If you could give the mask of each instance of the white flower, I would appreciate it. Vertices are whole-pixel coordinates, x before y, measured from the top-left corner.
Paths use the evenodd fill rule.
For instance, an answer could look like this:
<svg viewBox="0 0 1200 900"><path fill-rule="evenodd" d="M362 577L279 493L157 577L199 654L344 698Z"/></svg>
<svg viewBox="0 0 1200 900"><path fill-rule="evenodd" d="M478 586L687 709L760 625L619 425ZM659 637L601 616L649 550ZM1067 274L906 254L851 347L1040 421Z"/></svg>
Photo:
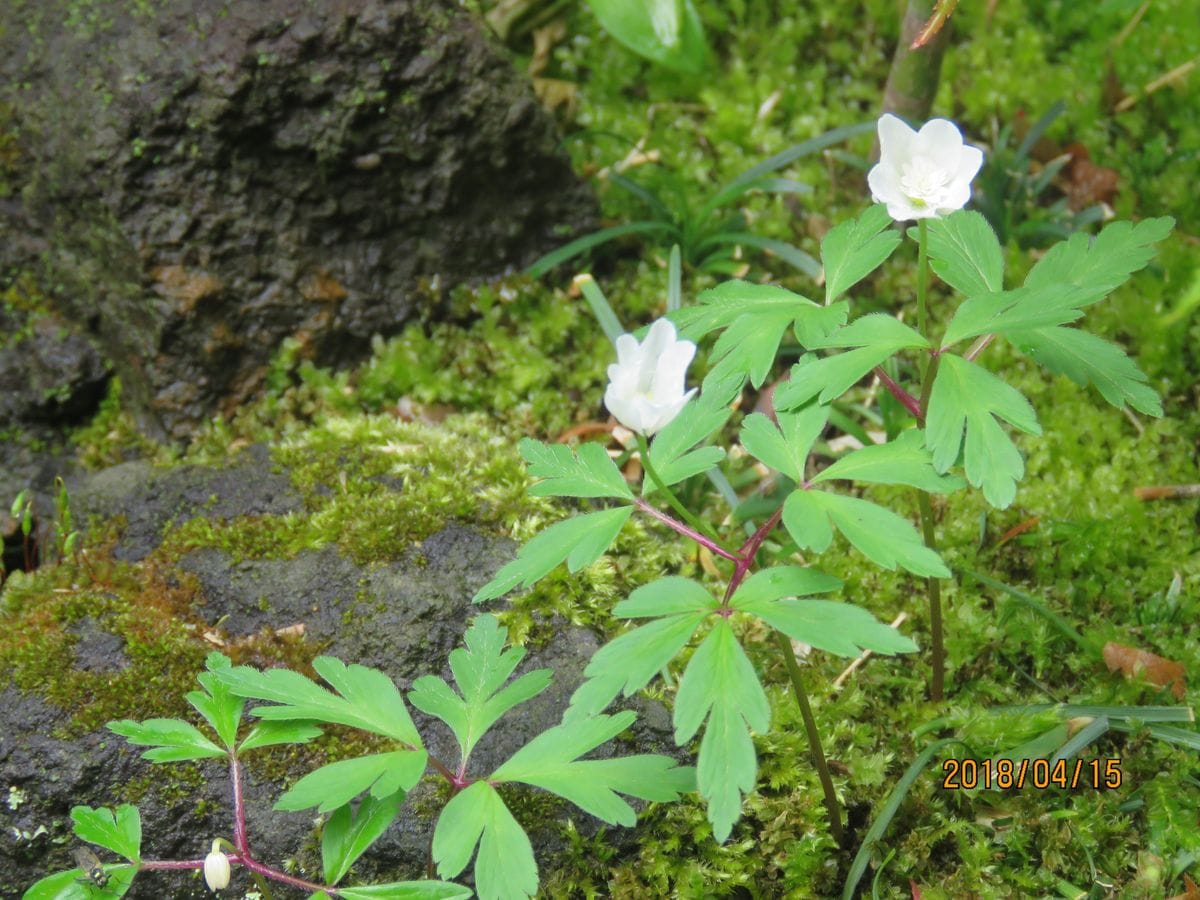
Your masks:
<svg viewBox="0 0 1200 900"><path fill-rule="evenodd" d="M231 867L227 856L220 851L220 840L214 840L212 849L205 859L203 867L205 882L212 891L218 891L227 887L231 876Z"/></svg>
<svg viewBox="0 0 1200 900"><path fill-rule="evenodd" d="M963 207L971 196L970 183L982 165L983 155L981 149L964 144L961 133L955 124L945 119L933 119L915 131L894 115L886 114L877 121L881 153L880 162L869 171L868 182L874 201L886 203L889 215L896 221L926 218L939 218Z"/></svg>
<svg viewBox="0 0 1200 900"><path fill-rule="evenodd" d="M650 437L671 422L697 390L684 391L685 374L697 347L692 341L677 340L675 326L665 318L654 321L643 343L639 344L631 334L623 334L616 341L618 362L608 367L609 385L603 398L606 406L624 427Z"/></svg>

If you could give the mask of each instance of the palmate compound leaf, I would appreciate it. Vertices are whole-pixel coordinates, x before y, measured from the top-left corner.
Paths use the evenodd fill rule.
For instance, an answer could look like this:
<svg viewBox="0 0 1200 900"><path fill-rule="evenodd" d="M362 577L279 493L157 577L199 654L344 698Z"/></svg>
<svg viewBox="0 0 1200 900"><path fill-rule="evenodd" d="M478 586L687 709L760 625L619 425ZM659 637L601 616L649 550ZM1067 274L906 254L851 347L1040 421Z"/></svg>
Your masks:
<svg viewBox="0 0 1200 900"><path fill-rule="evenodd" d="M684 338L696 341L714 330L725 329L714 346L709 360L711 368L703 383L703 392L708 402L718 406L730 402L748 380L757 388L763 384L773 365L779 345L787 328L795 323L798 332L805 334L824 334L844 321L845 306L823 307L804 297L777 286L756 284L733 280L701 293L698 304L674 311L670 315Z"/></svg>
<svg viewBox="0 0 1200 900"><path fill-rule="evenodd" d="M719 463L725 456L724 450L715 446L695 447L723 426L733 412L727 406L714 404L705 397L691 400L677 416L655 436L649 448L650 460L663 483L669 486L706 471ZM652 479L646 478L643 482L643 493L649 495L658 489Z"/></svg>
<svg viewBox="0 0 1200 900"><path fill-rule="evenodd" d="M371 798L380 799L410 790L419 780L426 767L427 755L424 750L400 750L347 759L323 766L299 779L276 803L274 808L283 811L299 811L315 807L322 813L333 811L347 804L360 794L368 791Z"/></svg>
<svg viewBox="0 0 1200 900"><path fill-rule="evenodd" d="M891 627L880 622L866 610L848 603L820 600L800 600L795 598L809 594L833 590L841 585L838 580L810 569L791 566L777 566L757 573L741 585L729 602L733 608L755 616L793 639L841 656L855 656L867 649L883 654L890 654L915 651L917 645Z"/></svg>
<svg viewBox="0 0 1200 900"><path fill-rule="evenodd" d="M537 893L538 873L531 845L527 835L509 811L494 788L485 781L477 781L453 797L443 809L436 824L431 849L438 873L443 878L454 878L468 866L478 844L479 850L474 869L476 892L480 900L525 900Z"/></svg>
<svg viewBox="0 0 1200 900"><path fill-rule="evenodd" d="M521 453L528 463L529 474L544 479L529 489L530 494L536 496L562 496L591 498L608 497L631 500L634 494L604 447L597 443L585 443L575 452L563 444L548 445L530 438L523 438L519 445Z"/></svg>
<svg viewBox="0 0 1200 900"><path fill-rule="evenodd" d="M622 506L577 516L552 525L541 532L521 547L516 558L501 568L494 577L475 594L472 601L476 603L499 597L519 585L528 588L566 560L570 572L576 572L595 561L608 548L632 513L632 506Z"/></svg>
<svg viewBox="0 0 1200 900"><path fill-rule="evenodd" d="M939 474L933 467L931 453L926 447L923 432L911 428L885 444L871 445L852 451L834 462L811 479L812 484L841 479L880 484L900 484L912 486L929 493L950 493L962 487L965 483L959 477Z"/></svg>
<svg viewBox="0 0 1200 900"><path fill-rule="evenodd" d="M692 657L680 681L674 710L675 738L678 745L689 741L707 720L699 751L696 779L699 792L708 804L708 816L715 838L723 844L741 813L742 797L754 789L757 775L757 758L749 730L764 733L770 726L770 710L766 695L751 664L734 635L728 619L718 617L711 631Z"/></svg>
<svg viewBox="0 0 1200 900"><path fill-rule="evenodd" d="M1119 408L1125 404L1148 415L1160 417L1164 414L1158 393L1148 384L1148 376L1116 345L1077 329L1051 327L1010 332L1006 336L1018 349L1054 373L1064 375L1083 387L1093 383L1106 401Z"/></svg>
<svg viewBox="0 0 1200 900"><path fill-rule="evenodd" d="M997 419L1003 419L1016 428L1031 434L1041 434L1035 411L1023 395L981 367L952 354L942 354L930 398L925 431L926 446L931 450L934 468L944 473L957 462L961 446L966 478L974 486L982 488L985 498L993 507L1007 508L1015 497L1016 483L1024 473L1024 463L1018 450Z"/></svg>
<svg viewBox="0 0 1200 900"><path fill-rule="evenodd" d="M267 701L277 705L258 705L251 713L264 720L275 721L307 720L345 725L386 737L420 750L421 740L399 691L389 677L381 671L355 664L348 666L336 658L323 656L313 659L313 670L335 690L330 691L298 673L280 668L261 671L243 665L215 673L234 695Z"/></svg>
<svg viewBox="0 0 1200 900"><path fill-rule="evenodd" d="M86 873L78 868L56 873L41 879L24 892L21 900L108 900L125 896L139 870L136 866L129 864L103 864L103 868L107 878L106 886L101 889L87 879Z"/></svg>
<svg viewBox="0 0 1200 900"><path fill-rule="evenodd" d="M321 847L323 871L326 884L333 885L338 883L349 871L354 862L382 835L397 816L405 798L403 791L380 798L365 797L353 811L348 804L337 809L323 827Z"/></svg>
<svg viewBox="0 0 1200 900"><path fill-rule="evenodd" d="M807 354L792 368L789 379L774 392L775 409L791 409L805 404L816 396L819 403L829 403L840 396L869 372L901 349L929 347L928 341L913 329L889 315L877 313L865 315L818 341L810 341L809 346L815 348L850 348L841 353L818 358L813 354Z"/></svg>
<svg viewBox="0 0 1200 900"><path fill-rule="evenodd" d="M154 718L140 723L132 720L120 720L107 723L108 729L126 738L129 743L153 748L142 753L143 758L156 762L173 762L225 756L227 751L214 743L194 726L180 719Z"/></svg>
<svg viewBox="0 0 1200 900"><path fill-rule="evenodd" d="M804 482L806 461L814 443L825 427L829 413L828 407L814 404L796 412L776 411L777 425L762 413L754 413L746 417L742 422L741 443L747 451L766 465L783 473L796 482Z"/></svg>
<svg viewBox="0 0 1200 900"><path fill-rule="evenodd" d="M1026 288L1057 284L1069 284L1082 288L1086 294L1085 304L1101 299L1150 262L1158 250L1154 245L1166 238L1174 224L1174 220L1168 217L1143 220L1135 225L1126 221L1109 224L1094 239L1080 232L1051 248L1031 269L1025 281Z"/></svg>
<svg viewBox="0 0 1200 900"><path fill-rule="evenodd" d="M636 812L619 794L654 801L672 801L696 786L691 768L681 767L670 757L649 754L603 759L579 759L630 727L637 715L632 710L613 715L600 715L569 721L539 734L515 753L488 778L491 783L517 782L541 788L565 799L607 823L631 826L636 823Z"/></svg>
<svg viewBox="0 0 1200 900"><path fill-rule="evenodd" d="M825 278L825 302L828 306L842 294L873 271L887 259L903 239L900 232L887 227L893 222L884 205L875 204L867 209L856 219L844 222L830 230L821 241L821 256Z"/></svg>
<svg viewBox="0 0 1200 900"><path fill-rule="evenodd" d="M931 268L947 284L967 297L1000 292L1003 287L1004 259L998 238L983 215L975 211L960 210L947 217L928 220L928 250Z"/></svg>
<svg viewBox="0 0 1200 900"><path fill-rule="evenodd" d="M1080 304L1086 295L1082 289L1068 285L1056 284L1034 288L1022 287L1014 290L973 296L959 306L943 337L943 350L960 341L989 333L1006 334L1015 330L1059 325L1072 322L1084 314Z"/></svg>
<svg viewBox="0 0 1200 900"><path fill-rule="evenodd" d="M231 661L223 654L215 651L208 654L206 661L207 672L199 675L198 680L205 690L190 692L184 697L206 720L227 748L233 749L244 706L244 700L231 694L226 686L212 673L231 668Z"/></svg>
<svg viewBox="0 0 1200 900"><path fill-rule="evenodd" d="M103 847L134 863L139 862L142 831L139 810L131 804L122 804L115 809L74 806L70 812L74 833L83 841Z"/></svg>
<svg viewBox="0 0 1200 900"><path fill-rule="evenodd" d="M624 633L608 643L593 655L584 672L585 680L572 696L564 722L598 714L620 694L628 697L645 687L683 648L700 625L719 605L716 599L698 583L678 576L670 576L637 588L614 608L614 615L624 618L641 618L656 617L656 621Z"/></svg>
<svg viewBox="0 0 1200 900"><path fill-rule="evenodd" d="M456 693L444 679L436 676L423 676L415 681L407 699L414 707L438 718L449 726L458 741L464 766L478 740L495 722L508 711L545 690L552 680L552 670L544 669L528 672L505 687L508 680L526 654L523 647L504 648L508 630L500 626L493 615L477 616L465 636L466 647L456 649L450 653L450 667L460 693Z"/></svg>
<svg viewBox="0 0 1200 900"><path fill-rule="evenodd" d="M936 552L926 547L913 525L892 511L863 499L812 489L801 489L794 490L785 500L782 521L789 533L801 548L822 552L832 543L834 525L853 546L881 567L892 570L899 566L917 575L929 577L947 578L951 574Z"/></svg>

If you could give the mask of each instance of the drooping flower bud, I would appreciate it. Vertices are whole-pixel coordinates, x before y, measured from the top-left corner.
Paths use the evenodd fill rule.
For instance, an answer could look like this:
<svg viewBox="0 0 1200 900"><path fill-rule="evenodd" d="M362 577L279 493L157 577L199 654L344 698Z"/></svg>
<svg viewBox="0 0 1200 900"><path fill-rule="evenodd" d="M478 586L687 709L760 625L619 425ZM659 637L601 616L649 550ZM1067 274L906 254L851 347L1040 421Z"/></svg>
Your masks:
<svg viewBox="0 0 1200 900"><path fill-rule="evenodd" d="M616 341L618 362L608 367L609 385L603 398L606 406L625 428L651 436L671 422L697 390L684 391L685 373L695 353L696 345L690 341L677 339L674 325L666 318L655 321L641 344L630 334L623 334Z"/></svg>
<svg viewBox="0 0 1200 900"><path fill-rule="evenodd" d="M203 869L205 881L210 890L215 892L228 887L231 875L231 868L228 857L220 850L220 840L214 840L211 851L205 859Z"/></svg>
<svg viewBox="0 0 1200 900"><path fill-rule="evenodd" d="M889 214L897 221L943 217L965 206L971 195L971 181L982 166L983 154L980 149L963 143L962 134L954 123L944 119L931 119L916 132L895 115L885 114L877 121L881 155L879 162L868 172L868 182L874 201L886 203Z"/></svg>

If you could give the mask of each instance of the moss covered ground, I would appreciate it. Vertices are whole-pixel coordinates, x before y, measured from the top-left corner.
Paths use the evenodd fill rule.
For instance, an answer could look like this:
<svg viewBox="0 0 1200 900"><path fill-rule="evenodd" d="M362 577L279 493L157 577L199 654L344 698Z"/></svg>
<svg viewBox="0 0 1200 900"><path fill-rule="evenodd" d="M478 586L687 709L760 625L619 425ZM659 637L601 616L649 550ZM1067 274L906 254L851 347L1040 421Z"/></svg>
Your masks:
<svg viewBox="0 0 1200 900"><path fill-rule="evenodd" d="M1009 0L960 6L934 112L958 120L969 139L987 145L1005 125L1021 129L1061 98L1067 107L1047 135L1060 147L1079 142L1119 179L1111 204L1119 217L1174 216L1179 224L1156 263L1088 315L1087 328L1130 349L1164 398L1164 419L1127 415L1001 346L988 351L987 364L1031 397L1044 435L1019 439L1028 470L1013 507L996 512L974 493L956 493L939 508L939 541L951 566L982 572L1034 596L1093 644L1116 640L1182 662L1195 683L1200 613L1198 500L1140 502L1134 487L1195 482L1200 444L1200 295L1199 72L1147 94L1143 88L1197 52L1200 24L1189 1L1076 3ZM96 467L144 454L162 464L219 463L248 443L266 440L306 500L304 513L242 521L175 522L153 567L197 546L217 546L249 558L274 558L330 543L362 562L390 559L449 521L468 522L524 541L568 509L524 494L527 480L514 444L525 434L545 439L608 417L601 404L610 347L562 270L539 282L518 278L448 292L437 323L417 323L374 345L371 359L353 371L321 370L282 347L263 397L229 420L215 421L184 451L147 445L122 407L118 385L95 422L75 436L82 459ZM545 74L577 85L566 145L580 170L595 177L607 219L619 223L644 212L600 175L636 150L659 161L625 170L657 191L680 191L694 205L754 163L824 130L874 118L897 31L896 3L834 4L699 1L719 62L702 78L673 75L637 59L604 34L583 7L571 12ZM949 791L939 788L936 763L913 785L877 850L863 888L877 897L1163 897L1181 894L1200 864L1200 751L1167 743L1137 724L1130 733L1108 732L1089 752L1120 759L1125 780L1119 791ZM987 757L1037 735L1053 724L1045 714L1002 712L1000 707L1056 703L1113 706L1178 704L1171 691L1109 673L1101 660L1018 600L961 577L947 587L949 702L927 701L927 657L870 661L835 690L844 661L814 653L807 667L815 711L857 843L906 768L933 739L954 737L963 742L942 755ZM760 781L728 843L714 843L699 800L653 807L641 818L639 853L614 859L603 837L583 839L567 824L569 851L543 884L546 897L805 897L839 895L852 857L829 837L819 785L783 671L764 643L754 660L771 690L773 730L756 738ZM60 678L71 638L64 626L86 615L108 615L131 648L131 685L114 685L114 696L159 698L121 716L169 715L202 660L178 587L104 563L102 591L54 594L78 575L70 564L9 584L4 603L23 640L0 640L0 657L17 685L54 683L60 703L91 687ZM503 608L515 638L537 640L547 611L612 634L611 606L639 584L665 573L712 578L692 548L637 523L610 554L576 576L558 571ZM868 203L860 159L871 150L866 136L839 153L808 157L787 171L814 189L798 199L751 197L745 210L754 233L789 241L815 254L824 229ZM665 309L666 248L629 243L587 260L627 327L643 324ZM902 611L919 643L929 634L921 584L906 575L879 571L837 543L819 564L845 581L844 594L888 622ZM856 298L868 307L891 309L911 301L914 250L908 246ZM814 285L769 257L747 256L747 274L811 293ZM1012 247L1009 270L1028 268L1037 251ZM685 303L713 279L687 271ZM902 510L912 500L893 488L872 494ZM81 729L118 714L100 699ZM744 462L728 467L735 484L751 477ZM404 491L385 491L381 478L400 478ZM713 498L709 511L720 521L729 511ZM315 489L341 476L340 494Z"/></svg>

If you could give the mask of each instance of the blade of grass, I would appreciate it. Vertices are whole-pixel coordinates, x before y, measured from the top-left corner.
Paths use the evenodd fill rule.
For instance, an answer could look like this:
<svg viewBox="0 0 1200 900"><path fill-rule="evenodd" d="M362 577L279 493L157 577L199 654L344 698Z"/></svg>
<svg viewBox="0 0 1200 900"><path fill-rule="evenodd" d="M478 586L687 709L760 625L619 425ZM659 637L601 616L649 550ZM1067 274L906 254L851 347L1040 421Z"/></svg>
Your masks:
<svg viewBox="0 0 1200 900"><path fill-rule="evenodd" d="M698 249L715 245L736 245L741 244L771 253L813 278L818 279L822 272L822 267L816 259L798 248L779 240L762 237L745 232L722 232L707 237L699 244Z"/></svg>
<svg viewBox="0 0 1200 900"><path fill-rule="evenodd" d="M590 274L580 274L574 279L574 283L579 287L592 312L608 339L615 345L618 337L625 333L623 327L604 294Z"/></svg>
<svg viewBox="0 0 1200 900"><path fill-rule="evenodd" d="M729 185L753 181L763 176L778 170L795 161L853 137L873 131L876 127L876 121L872 121L836 128L780 152L748 170L733 180Z"/></svg>
<svg viewBox="0 0 1200 900"><path fill-rule="evenodd" d="M935 755L948 746L963 743L955 738L948 738L932 743L917 756L897 782L865 837L852 862L842 894L843 900L852 900L862 877L868 867L873 849L879 843L915 781L927 767Z"/></svg>
<svg viewBox="0 0 1200 900"><path fill-rule="evenodd" d="M1146 723L1167 722L1195 722L1194 710L1188 706L1099 706L1064 704L1034 704L1032 705L1011 705L994 707L991 711L998 714L1035 714L1051 710L1057 713L1064 719L1087 716L1094 718L1106 717L1112 720L1134 720Z"/></svg>
<svg viewBox="0 0 1200 900"><path fill-rule="evenodd" d="M1073 758L1089 745L1098 739L1110 730L1110 720L1106 717L1101 717L1092 720L1061 746L1050 762L1051 768L1059 762Z"/></svg>
<svg viewBox="0 0 1200 900"><path fill-rule="evenodd" d="M627 235L660 233L672 231L674 227L671 223L648 221L639 221L602 229L575 240L539 258L526 269L526 274L536 278L545 274L557 266L601 244Z"/></svg>
<svg viewBox="0 0 1200 900"><path fill-rule="evenodd" d="M668 266L668 281L667 308L668 312L680 309L682 302L682 264L680 247L677 243L672 246Z"/></svg>

